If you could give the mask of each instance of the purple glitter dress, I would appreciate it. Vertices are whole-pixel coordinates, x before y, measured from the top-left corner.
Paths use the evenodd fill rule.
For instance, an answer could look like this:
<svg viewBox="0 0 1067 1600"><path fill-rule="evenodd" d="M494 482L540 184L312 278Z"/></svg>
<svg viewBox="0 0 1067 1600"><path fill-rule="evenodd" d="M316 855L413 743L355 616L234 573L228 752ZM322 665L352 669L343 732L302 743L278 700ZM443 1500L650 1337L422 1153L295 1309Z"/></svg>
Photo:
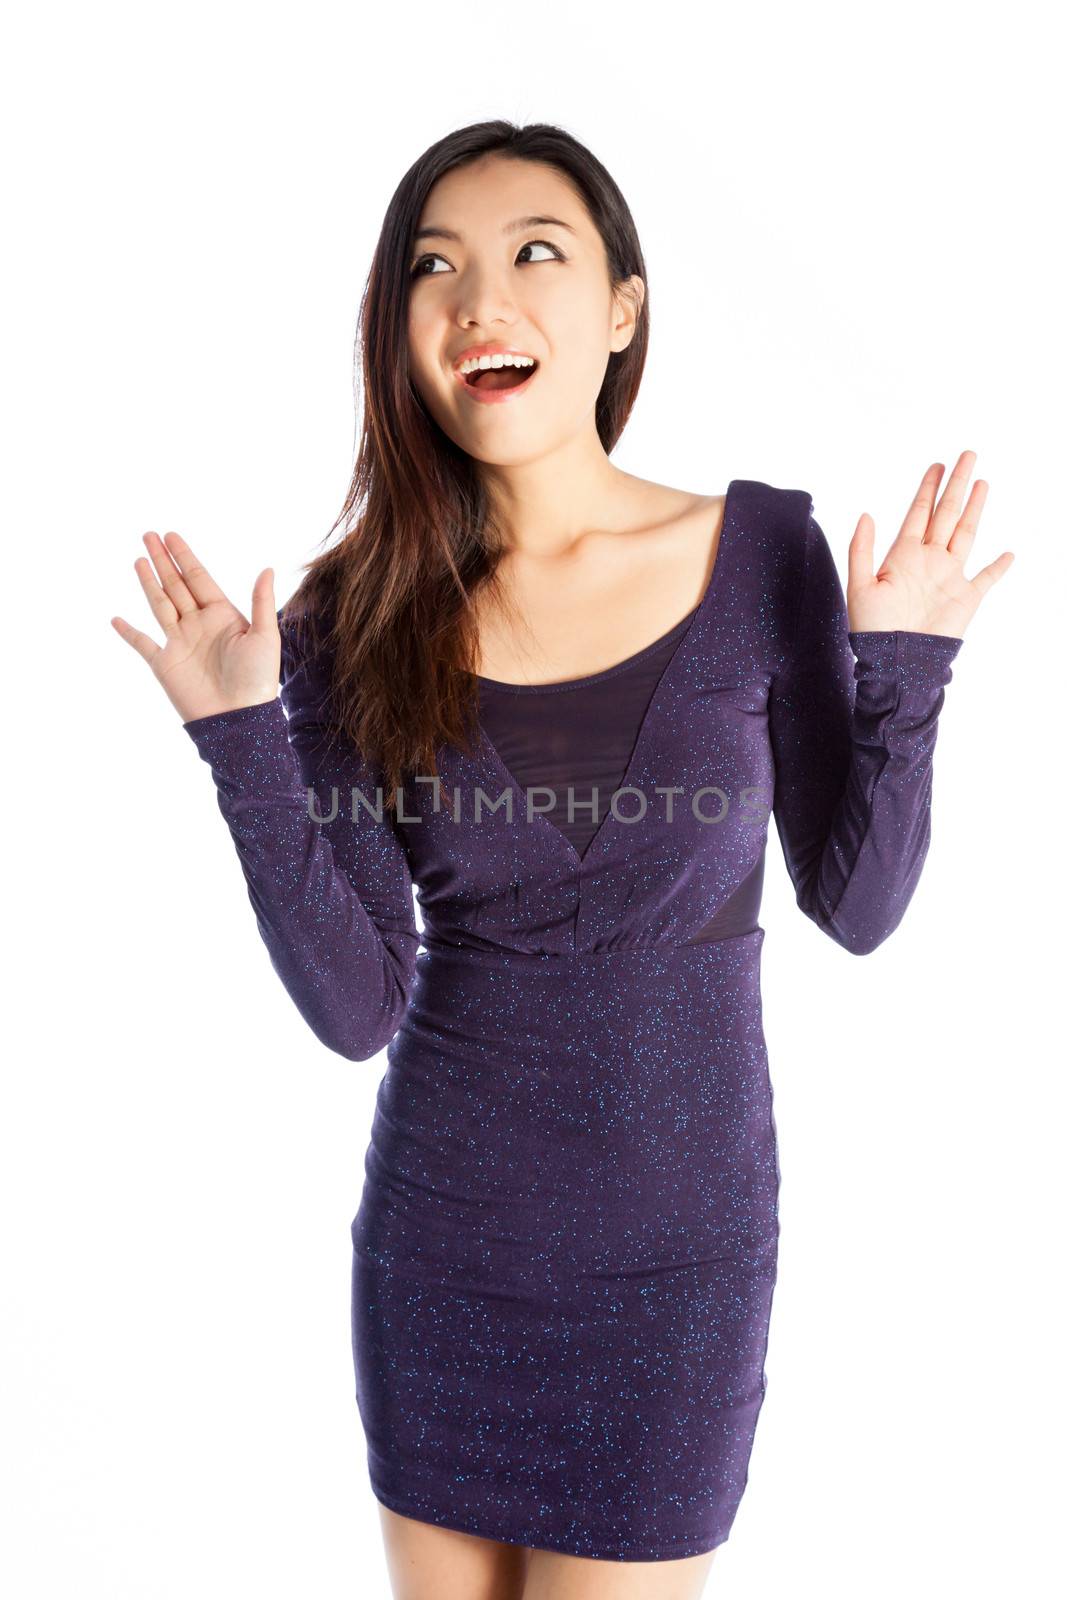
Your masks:
<svg viewBox="0 0 1067 1600"><path fill-rule="evenodd" d="M497 1540L611 1560L658 1560L701 1554L727 1539L742 1497L762 1398L779 1229L777 1141L761 1013L759 895L771 815L801 910L851 953L870 953L900 924L927 856L936 725L961 639L907 632L850 633L842 585L808 493L733 479L712 578L699 605L665 638L607 673L548 687L479 683L483 726L475 755L444 747L439 782L409 782L401 820L372 818L381 776L350 744L338 749L322 737L329 664L303 654L285 625L281 699L184 724L211 771L275 972L322 1044L356 1062L387 1049L353 1236L352 1331L357 1395L374 1495L400 1514ZM527 815L523 789L557 784L553 813ZM598 817L580 806L602 784Z"/></svg>

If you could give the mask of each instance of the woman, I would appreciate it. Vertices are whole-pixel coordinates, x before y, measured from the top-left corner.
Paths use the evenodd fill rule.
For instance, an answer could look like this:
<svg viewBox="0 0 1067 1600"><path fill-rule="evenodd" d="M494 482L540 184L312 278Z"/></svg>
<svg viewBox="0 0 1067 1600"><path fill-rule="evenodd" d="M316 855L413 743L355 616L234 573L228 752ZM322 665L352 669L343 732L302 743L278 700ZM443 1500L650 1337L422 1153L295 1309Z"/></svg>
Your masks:
<svg viewBox="0 0 1067 1600"><path fill-rule="evenodd" d="M339 544L319 556L280 613L269 567L256 580L249 623L176 534L149 534L136 568L165 645L115 617L114 627L148 661L212 772L273 966L320 1041L355 1062L388 1048L353 1235L353 1341L357 1395L396 1594L411 1597L696 1596L740 1505L760 1406L777 1254L778 1157L760 1009L760 883L771 814L803 912L853 954L875 950L904 916L929 846L932 748L951 663L980 600L1012 562L1007 552L968 581L963 574L987 491L965 451L934 508L943 467L930 468L879 571L873 572L873 522L861 516L849 549L847 602L809 494L736 478L721 497L683 492L621 472L608 459L635 400L648 342L648 287L633 219L609 174L561 129L493 122L461 130L432 147L402 180L386 216L363 306L364 432Z"/></svg>

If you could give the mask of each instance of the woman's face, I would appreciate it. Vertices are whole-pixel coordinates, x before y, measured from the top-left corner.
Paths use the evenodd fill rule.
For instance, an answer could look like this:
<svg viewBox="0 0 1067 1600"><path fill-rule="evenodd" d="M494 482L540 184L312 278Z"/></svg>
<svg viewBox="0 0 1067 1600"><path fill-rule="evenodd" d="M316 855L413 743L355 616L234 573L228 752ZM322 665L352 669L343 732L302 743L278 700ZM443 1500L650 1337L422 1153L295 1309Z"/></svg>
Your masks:
<svg viewBox="0 0 1067 1600"><path fill-rule="evenodd" d="M595 406L611 352L625 349L634 333L635 305L627 296L613 296L603 243L574 189L552 166L491 156L445 175L431 190L420 219L412 252L408 328L412 380L428 412L458 447L488 465L512 465L533 460L595 427ZM487 343L535 358L537 370L505 368L469 387L457 372L463 352ZM511 393L497 386L515 378L525 381ZM630 279L640 295L641 279Z"/></svg>

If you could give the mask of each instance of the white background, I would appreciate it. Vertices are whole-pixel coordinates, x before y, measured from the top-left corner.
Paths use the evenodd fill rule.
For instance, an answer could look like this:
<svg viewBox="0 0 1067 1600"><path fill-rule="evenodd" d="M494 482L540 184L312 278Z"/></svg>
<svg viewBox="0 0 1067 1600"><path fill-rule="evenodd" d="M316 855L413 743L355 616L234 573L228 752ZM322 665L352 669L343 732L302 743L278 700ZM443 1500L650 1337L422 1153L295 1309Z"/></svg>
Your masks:
<svg viewBox="0 0 1067 1600"><path fill-rule="evenodd" d="M1007 548L1017 560L968 629L941 715L930 859L904 924L869 958L850 957L797 911L773 830L763 915L765 1012L781 1158L781 1258L761 1414L746 1495L706 1590L721 1598L817 1592L823 1600L1061 1593L1062 1346L1062 930L1063 432L1062 64L1038 5L476 6L454 2L399 7L155 4L21 7L4 28L3 387L9 989L1 1135L0 1586L17 1599L166 1600L389 1594L354 1393L349 1328L350 1236L383 1058L355 1066L319 1046L270 969L208 773L148 668L109 626L113 613L154 629L133 570L145 529L181 531L244 609L257 571L274 564L279 605L342 506L355 439L351 358L358 301L387 200L412 161L448 129L493 116L560 122L606 162L634 210L647 258L654 331L644 389L614 460L642 477L710 494L738 476L809 491L840 566L861 511L875 517L879 561L927 465L972 447L991 489L968 574Z"/></svg>

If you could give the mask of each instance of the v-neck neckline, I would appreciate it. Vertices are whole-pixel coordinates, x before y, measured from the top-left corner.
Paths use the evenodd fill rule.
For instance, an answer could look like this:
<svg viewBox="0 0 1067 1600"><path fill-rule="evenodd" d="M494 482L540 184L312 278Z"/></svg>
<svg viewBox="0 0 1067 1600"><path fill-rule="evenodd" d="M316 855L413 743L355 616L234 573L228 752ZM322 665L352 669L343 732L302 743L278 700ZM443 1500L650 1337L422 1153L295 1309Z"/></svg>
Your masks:
<svg viewBox="0 0 1067 1600"><path fill-rule="evenodd" d="M700 608L699 604L695 607L659 638L637 652L612 666L581 677L530 684L526 683L517 684L478 675L477 680L479 685L493 692L511 695L551 694L583 689L620 675L682 636Z"/></svg>
<svg viewBox="0 0 1067 1600"><path fill-rule="evenodd" d="M669 686L669 679L676 669L687 642L702 619L718 586L729 529L736 480L730 480L725 491L722 518L712 571L698 605L689 613L688 624L677 641L658 679L639 727L623 777L612 794L628 787L650 727ZM530 822L531 826L542 824L549 827L578 868L582 868L605 835L608 825L615 820L609 795L607 808L585 849L580 852L560 827L544 812L536 812ZM672 635L687 619L683 617L678 624L645 650L601 672L580 678L539 685L517 686L522 688L551 690L580 686L607 676L654 649ZM480 731L485 750L512 797L526 809L526 791L510 771L483 725ZM492 684L494 680L479 680Z"/></svg>

